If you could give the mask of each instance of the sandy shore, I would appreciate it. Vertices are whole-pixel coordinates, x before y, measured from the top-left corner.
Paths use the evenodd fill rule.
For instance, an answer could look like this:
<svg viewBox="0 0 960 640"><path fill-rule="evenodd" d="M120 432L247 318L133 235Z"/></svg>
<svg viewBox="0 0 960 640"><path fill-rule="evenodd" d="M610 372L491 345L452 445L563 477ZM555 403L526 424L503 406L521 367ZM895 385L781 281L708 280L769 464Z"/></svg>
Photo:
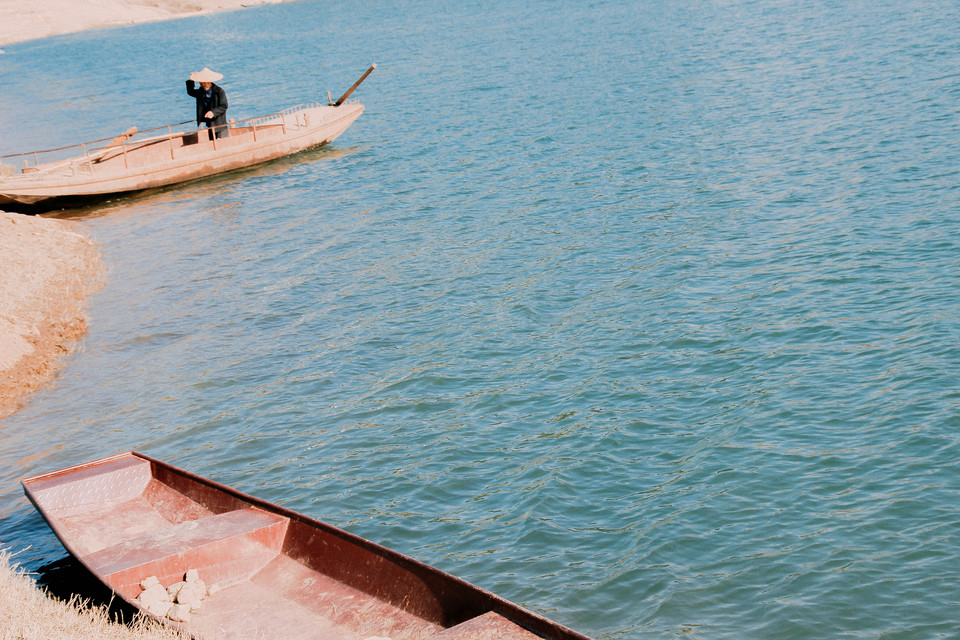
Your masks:
<svg viewBox="0 0 960 640"><path fill-rule="evenodd" d="M103 282L103 267L98 249L81 231L78 223L0 212L0 347L0 418L7 416L18 408L29 393L50 379L56 370L58 357L67 352L74 340L85 332L87 327L84 309L86 298Z"/></svg>
<svg viewBox="0 0 960 640"><path fill-rule="evenodd" d="M0 0L0 47L18 42L95 28L175 18L214 12L238 9L254 5L276 3L284 0Z"/></svg>

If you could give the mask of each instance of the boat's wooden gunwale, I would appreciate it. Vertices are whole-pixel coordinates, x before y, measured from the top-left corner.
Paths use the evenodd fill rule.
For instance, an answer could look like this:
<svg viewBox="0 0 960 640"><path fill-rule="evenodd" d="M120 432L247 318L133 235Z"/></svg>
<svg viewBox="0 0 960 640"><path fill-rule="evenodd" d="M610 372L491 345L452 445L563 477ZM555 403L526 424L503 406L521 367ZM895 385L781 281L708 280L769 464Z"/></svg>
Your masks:
<svg viewBox="0 0 960 640"><path fill-rule="evenodd" d="M99 195L153 188L178 182L202 178L238 168L251 166L289 155L293 152L286 149L293 142L298 142L310 136L309 133L296 138L288 138L265 145L259 144L233 150L229 153L222 151L215 151L186 160L179 158L162 164L158 163L148 169L139 168L134 175L124 175L130 172L121 172L117 175L112 176L108 174L98 178L59 184L55 189L47 186L40 186L32 188L24 187L18 190L18 195L24 196L37 195L38 191L43 193L44 197ZM255 161L237 160L237 158L254 150L258 152ZM172 172L190 172L190 177L181 179L166 176ZM209 164L212 159L217 162L206 170L194 169ZM315 144L322 144L322 139Z"/></svg>
<svg viewBox="0 0 960 640"><path fill-rule="evenodd" d="M136 180L144 176L164 173L173 170L183 170L193 166L208 163L213 160L230 167L233 163L231 159L244 154L254 152L262 152L258 155L270 158L287 153L286 148L297 149L304 139L321 136L316 135L331 129L336 130L336 126L345 121L354 119L360 115L352 111L337 118L329 119L317 126L303 129L296 133L288 133L276 140L252 141L241 146L231 147L223 146L218 149L210 147L202 154L190 156L183 156L126 169L103 170L97 169L103 173L89 175L88 179L79 179L63 181L52 181L43 172L23 174L15 177L26 184L20 187L20 191L25 192L56 188L71 191L89 185L104 185L126 180ZM133 154L144 147L170 141L170 135L165 137L137 141L127 153ZM88 193L101 193L113 191L92 190ZM194 134L181 134L171 138L183 137ZM78 178L72 175L57 177ZM39 183L33 186L29 182Z"/></svg>

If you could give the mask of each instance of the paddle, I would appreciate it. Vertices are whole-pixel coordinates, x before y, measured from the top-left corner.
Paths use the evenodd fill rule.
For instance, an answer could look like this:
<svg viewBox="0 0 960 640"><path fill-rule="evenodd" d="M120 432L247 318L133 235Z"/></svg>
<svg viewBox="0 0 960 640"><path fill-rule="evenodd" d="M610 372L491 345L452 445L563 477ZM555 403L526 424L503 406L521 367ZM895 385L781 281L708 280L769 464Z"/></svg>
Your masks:
<svg viewBox="0 0 960 640"><path fill-rule="evenodd" d="M366 78L376 67L376 63L373 63L368 69L332 106L340 106L350 95Z"/></svg>
<svg viewBox="0 0 960 640"><path fill-rule="evenodd" d="M122 134L112 140L102 149L96 154L89 156L88 162L93 163L99 163L106 160L106 154L115 148L120 146L137 133L138 130L136 126L132 126Z"/></svg>
<svg viewBox="0 0 960 640"><path fill-rule="evenodd" d="M122 134L111 141L106 145L106 149L107 148L118 146L122 144L132 136L137 133L138 130L136 126L132 126Z"/></svg>

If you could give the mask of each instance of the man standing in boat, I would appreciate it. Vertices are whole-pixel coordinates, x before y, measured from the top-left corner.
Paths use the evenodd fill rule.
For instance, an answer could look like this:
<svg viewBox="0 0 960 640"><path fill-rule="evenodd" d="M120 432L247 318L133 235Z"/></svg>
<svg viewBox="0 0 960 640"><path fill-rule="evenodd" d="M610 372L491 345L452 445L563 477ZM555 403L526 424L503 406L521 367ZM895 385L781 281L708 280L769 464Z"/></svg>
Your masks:
<svg viewBox="0 0 960 640"><path fill-rule="evenodd" d="M224 76L205 67L202 71L192 72L186 82L186 88L187 94L196 99L196 117L198 126L204 124L211 129L210 136L211 141L215 133L216 138L227 137L228 133L226 114L228 104L225 92L222 88L214 83ZM199 82L199 89L194 85Z"/></svg>

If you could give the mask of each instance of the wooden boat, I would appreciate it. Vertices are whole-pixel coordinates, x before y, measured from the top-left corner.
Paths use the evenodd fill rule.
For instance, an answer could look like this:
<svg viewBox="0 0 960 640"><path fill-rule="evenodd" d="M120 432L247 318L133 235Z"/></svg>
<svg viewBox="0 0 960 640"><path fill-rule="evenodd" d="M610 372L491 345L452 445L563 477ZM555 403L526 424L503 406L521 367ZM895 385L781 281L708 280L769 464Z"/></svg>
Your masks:
<svg viewBox="0 0 960 640"><path fill-rule="evenodd" d="M135 126L116 138L98 140L62 148L1 156L0 163L23 161L24 167L18 170L8 164L0 165L0 209L29 211L47 209L92 199L179 183L261 163L329 143L343 133L363 113L364 107L348 97L377 65L372 65L354 85L336 102L303 104L269 115L229 123L225 137L214 137L205 129L174 129L191 123L180 123L139 132Z"/></svg>
<svg viewBox="0 0 960 640"><path fill-rule="evenodd" d="M336 640L516 640L589 640L583 635L437 569L342 530L253 497L133 451L23 480L24 491L71 554L119 596L138 608L142 581L154 575L164 587L178 582L193 568L207 585L217 583L223 589L206 597L186 621L176 623L154 616L198 638L308 638Z"/></svg>

